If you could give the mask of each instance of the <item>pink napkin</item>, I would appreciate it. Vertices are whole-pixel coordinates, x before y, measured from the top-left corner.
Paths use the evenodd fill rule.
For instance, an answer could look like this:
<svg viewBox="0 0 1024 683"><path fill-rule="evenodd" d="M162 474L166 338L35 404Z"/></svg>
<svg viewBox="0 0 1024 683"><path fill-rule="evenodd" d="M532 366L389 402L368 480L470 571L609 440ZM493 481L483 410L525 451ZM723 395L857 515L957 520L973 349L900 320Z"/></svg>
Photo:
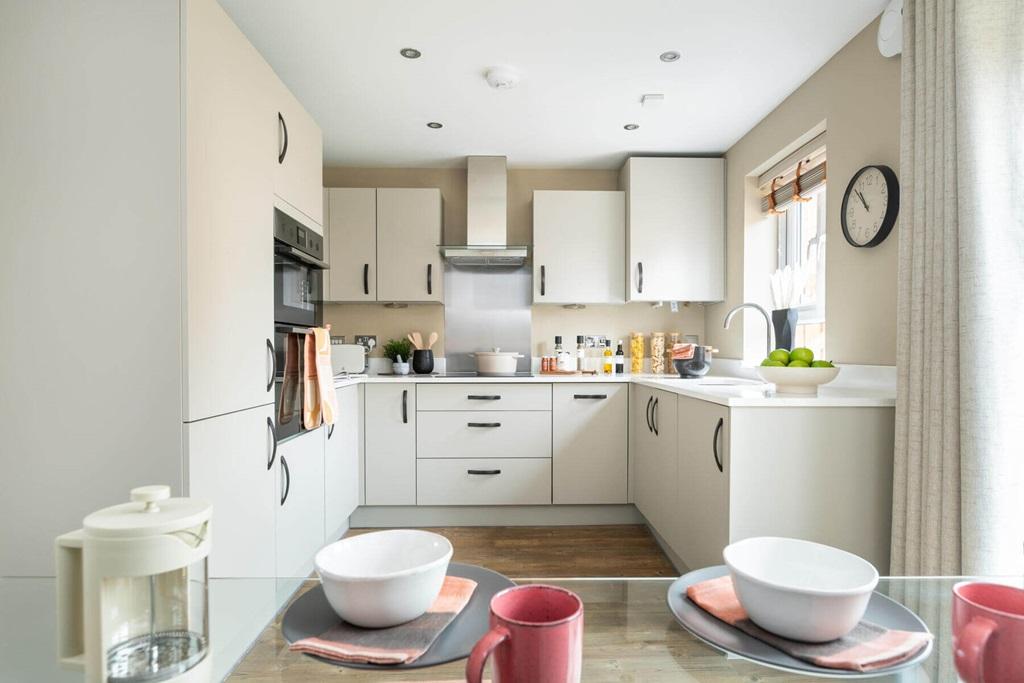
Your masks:
<svg viewBox="0 0 1024 683"><path fill-rule="evenodd" d="M823 643L809 643L787 639L764 630L752 622L737 598L730 576L725 576L688 586L687 597L710 614L749 635L771 645L793 657L821 667L866 672L889 667L910 659L923 649L932 638L932 634L888 629L863 620L848 634L836 640Z"/></svg>

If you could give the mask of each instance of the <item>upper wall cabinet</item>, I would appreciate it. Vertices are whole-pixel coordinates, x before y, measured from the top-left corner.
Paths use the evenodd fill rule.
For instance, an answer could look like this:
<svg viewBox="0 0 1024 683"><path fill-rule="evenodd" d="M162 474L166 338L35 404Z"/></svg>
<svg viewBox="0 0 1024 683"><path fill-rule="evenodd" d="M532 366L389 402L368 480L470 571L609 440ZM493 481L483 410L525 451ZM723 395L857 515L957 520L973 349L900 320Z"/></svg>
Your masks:
<svg viewBox="0 0 1024 683"><path fill-rule="evenodd" d="M274 193L278 199L277 206L297 220L308 225L313 222L315 229L323 226L323 146L321 129L280 80L274 79L275 87L273 91L278 143L275 153Z"/></svg>
<svg viewBox="0 0 1024 683"><path fill-rule="evenodd" d="M534 249L533 302L564 304L610 304L623 302L625 290L625 262L623 256L625 244L625 193L620 191L534 191L533 196L533 233Z"/></svg>
<svg viewBox="0 0 1024 683"><path fill-rule="evenodd" d="M340 302L443 302L443 263L438 249L442 236L442 198L439 188L332 188L327 191L329 221L327 234L330 274L325 280L324 300Z"/></svg>
<svg viewBox="0 0 1024 683"><path fill-rule="evenodd" d="M725 293L725 272L724 158L657 158L635 157L628 160L621 173L621 186L627 193L626 223L627 265L627 301L679 301L710 302L723 300Z"/></svg>

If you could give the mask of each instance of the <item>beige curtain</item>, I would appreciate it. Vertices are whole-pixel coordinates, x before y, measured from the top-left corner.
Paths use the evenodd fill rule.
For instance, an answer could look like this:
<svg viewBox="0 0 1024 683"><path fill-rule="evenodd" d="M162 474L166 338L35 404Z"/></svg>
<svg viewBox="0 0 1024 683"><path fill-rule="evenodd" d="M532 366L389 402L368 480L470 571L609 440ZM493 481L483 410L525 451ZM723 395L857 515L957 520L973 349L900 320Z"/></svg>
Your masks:
<svg viewBox="0 0 1024 683"><path fill-rule="evenodd" d="M902 90L901 210L898 323L898 392L895 454L892 567L893 574L1003 574L1024 572L1024 0L909 0L905 3Z"/></svg>

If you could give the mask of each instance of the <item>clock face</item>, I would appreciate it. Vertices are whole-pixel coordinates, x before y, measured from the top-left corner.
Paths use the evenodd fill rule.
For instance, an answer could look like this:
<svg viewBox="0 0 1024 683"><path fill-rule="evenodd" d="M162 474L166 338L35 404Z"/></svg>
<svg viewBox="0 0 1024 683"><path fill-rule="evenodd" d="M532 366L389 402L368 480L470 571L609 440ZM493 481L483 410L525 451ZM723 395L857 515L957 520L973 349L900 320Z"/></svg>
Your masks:
<svg viewBox="0 0 1024 683"><path fill-rule="evenodd" d="M858 247L866 247L875 246L883 241L892 229L898 211L899 197L898 182L894 172L887 166L869 166L860 170L851 181L844 197L842 208L842 224L844 235L849 243Z"/></svg>

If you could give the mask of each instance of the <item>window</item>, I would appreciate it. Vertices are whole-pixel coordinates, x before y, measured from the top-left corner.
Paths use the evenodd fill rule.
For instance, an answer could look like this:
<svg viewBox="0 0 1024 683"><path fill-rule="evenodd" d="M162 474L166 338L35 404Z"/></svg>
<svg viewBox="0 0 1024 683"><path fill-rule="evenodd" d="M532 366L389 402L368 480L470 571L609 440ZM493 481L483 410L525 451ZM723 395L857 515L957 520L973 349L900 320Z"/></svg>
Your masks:
<svg viewBox="0 0 1024 683"><path fill-rule="evenodd" d="M778 266L780 270L790 267L804 283L798 299L799 322L794 336L794 346L803 346L811 349L817 358L825 358L825 266L826 235L825 185L821 184L812 192L806 195L807 201L791 203L778 217Z"/></svg>

